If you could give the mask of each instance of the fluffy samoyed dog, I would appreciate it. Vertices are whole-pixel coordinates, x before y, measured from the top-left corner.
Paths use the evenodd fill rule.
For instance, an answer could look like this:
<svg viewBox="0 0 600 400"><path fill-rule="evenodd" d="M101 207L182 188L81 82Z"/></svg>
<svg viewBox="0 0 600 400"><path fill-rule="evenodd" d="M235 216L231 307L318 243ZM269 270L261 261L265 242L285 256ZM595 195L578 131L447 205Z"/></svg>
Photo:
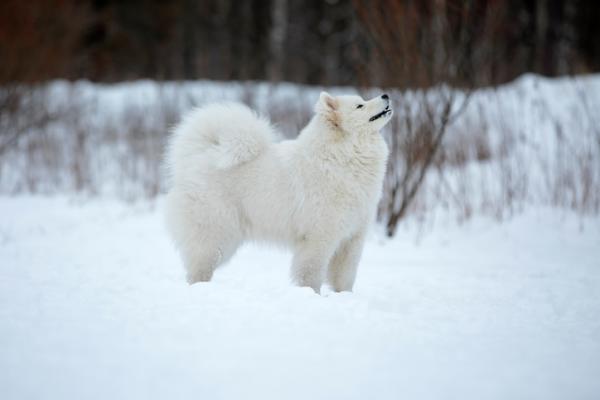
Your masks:
<svg viewBox="0 0 600 400"><path fill-rule="evenodd" d="M379 132L392 116L389 97L385 94L367 101L358 96L332 96L322 91L315 108L315 115L295 140L276 141L277 135L270 123L242 104L215 104L196 109L187 114L175 129L169 143L166 158L171 186L166 201L166 216L168 229L181 254L189 284L210 280L216 268L232 257L239 246L246 240L267 241L284 245L293 251L292 278L297 285L310 287L318 293L323 283L328 282L334 291L352 291L367 229L374 217L381 193L388 152L386 144Z"/></svg>

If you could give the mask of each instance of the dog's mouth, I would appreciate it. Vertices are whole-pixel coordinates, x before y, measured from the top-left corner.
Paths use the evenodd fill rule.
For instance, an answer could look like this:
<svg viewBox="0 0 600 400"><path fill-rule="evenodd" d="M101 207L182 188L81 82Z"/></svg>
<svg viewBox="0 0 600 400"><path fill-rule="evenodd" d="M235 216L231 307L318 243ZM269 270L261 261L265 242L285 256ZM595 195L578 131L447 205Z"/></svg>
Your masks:
<svg viewBox="0 0 600 400"><path fill-rule="evenodd" d="M392 110L390 109L389 104L388 104L383 111L373 116L369 119L369 122L372 122L380 118L389 115L387 114L391 114Z"/></svg>

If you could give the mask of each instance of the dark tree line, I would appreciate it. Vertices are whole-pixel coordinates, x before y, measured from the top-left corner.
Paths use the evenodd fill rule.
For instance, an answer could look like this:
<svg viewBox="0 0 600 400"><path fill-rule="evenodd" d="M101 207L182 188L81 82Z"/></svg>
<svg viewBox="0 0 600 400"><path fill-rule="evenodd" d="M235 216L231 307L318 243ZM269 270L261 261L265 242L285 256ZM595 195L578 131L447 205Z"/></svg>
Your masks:
<svg viewBox="0 0 600 400"><path fill-rule="evenodd" d="M590 72L600 70L600 3L593 0L372 0L249 0L245 1L225 0L85 0L3 0L0 5L0 82L45 80L51 78L86 78L98 81L113 81L142 78L167 79L282 80L314 84L341 85L379 84L401 86L427 85L442 80L460 84L486 85L507 81L524 72L534 72L550 75ZM400 53L404 59L401 66L396 59Z"/></svg>
<svg viewBox="0 0 600 400"><path fill-rule="evenodd" d="M105 0L94 2L89 6L93 21L85 33L81 53L86 54L84 61L74 73L100 80L119 80L125 78L147 77L162 79L189 79L204 78L224 80L265 79L315 83L350 84L354 78L354 67L359 61L353 51L357 43L366 41L359 33L351 4L346 2L287 0L257 0L241 1L227 0L131 1Z"/></svg>

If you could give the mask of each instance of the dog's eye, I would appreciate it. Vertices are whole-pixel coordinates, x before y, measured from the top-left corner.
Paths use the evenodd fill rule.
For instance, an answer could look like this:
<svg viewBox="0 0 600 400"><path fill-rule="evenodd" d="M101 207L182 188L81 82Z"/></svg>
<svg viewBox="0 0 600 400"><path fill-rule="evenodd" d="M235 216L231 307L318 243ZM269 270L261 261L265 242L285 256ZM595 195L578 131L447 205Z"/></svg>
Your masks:
<svg viewBox="0 0 600 400"><path fill-rule="evenodd" d="M364 105L360 104L355 107L358 109L359 109L363 107L363 106Z"/></svg>

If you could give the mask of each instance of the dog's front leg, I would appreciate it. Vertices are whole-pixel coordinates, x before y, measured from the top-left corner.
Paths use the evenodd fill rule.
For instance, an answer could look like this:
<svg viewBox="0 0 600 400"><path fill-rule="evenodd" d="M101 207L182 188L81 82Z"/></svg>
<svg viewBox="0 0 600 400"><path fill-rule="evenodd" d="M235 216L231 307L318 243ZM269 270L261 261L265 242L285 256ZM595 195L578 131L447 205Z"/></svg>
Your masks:
<svg viewBox="0 0 600 400"><path fill-rule="evenodd" d="M343 291L352 291L356 276L356 274L363 248L365 235L361 232L342 242L335 252L329 265L328 272L328 282L334 291L338 292Z"/></svg>
<svg viewBox="0 0 600 400"><path fill-rule="evenodd" d="M307 241L296 248L293 258L292 267L292 279L297 286L310 287L317 293L319 293L324 280L326 268L333 252L331 248L320 243Z"/></svg>

